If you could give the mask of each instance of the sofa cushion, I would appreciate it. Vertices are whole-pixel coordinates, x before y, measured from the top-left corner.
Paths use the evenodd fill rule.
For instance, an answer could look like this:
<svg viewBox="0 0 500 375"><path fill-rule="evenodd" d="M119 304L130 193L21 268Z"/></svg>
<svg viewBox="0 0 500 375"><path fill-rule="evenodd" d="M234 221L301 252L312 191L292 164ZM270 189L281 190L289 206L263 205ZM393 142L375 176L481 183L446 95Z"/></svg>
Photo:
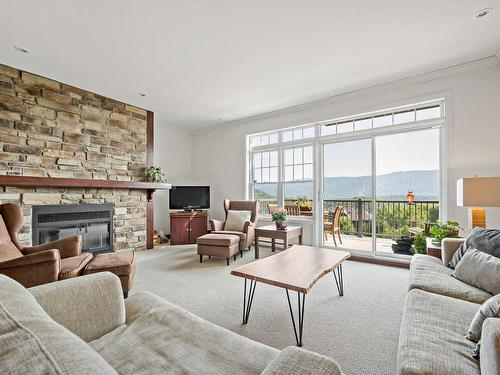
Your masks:
<svg viewBox="0 0 500 375"><path fill-rule="evenodd" d="M9 313L0 302L0 373L5 374L44 374L48 375L57 374L62 374L53 358L37 337L11 317Z"/></svg>
<svg viewBox="0 0 500 375"><path fill-rule="evenodd" d="M397 366L400 375L435 374L442 374L467 375L480 373L479 362L473 358L474 343L468 340L464 336L473 317L479 307L477 304L416 289L412 289L407 295L402 319L398 348Z"/></svg>
<svg viewBox="0 0 500 375"><path fill-rule="evenodd" d="M40 350L50 354L62 374L117 374L114 370L105 360L80 338L51 319L48 315L39 305L33 296L20 284L4 275L0 275L0 298L4 311L7 311L10 318L16 325L24 328L32 334L40 344ZM5 320L0 317L0 326L6 324ZM11 373L9 372L0 371L0 373Z"/></svg>
<svg viewBox="0 0 500 375"><path fill-rule="evenodd" d="M500 259L485 253L481 252L476 249L469 249L464 255L461 260L457 265L452 275L458 279L466 283L487 291L492 294L500 294Z"/></svg>
<svg viewBox="0 0 500 375"><path fill-rule="evenodd" d="M168 373L179 374L260 374L280 351L248 339L202 319L158 297L146 292L140 292L129 297L126 301L127 321L125 325L90 343L120 374Z"/></svg>
<svg viewBox="0 0 500 375"><path fill-rule="evenodd" d="M37 286L28 289L47 314L58 323L87 342L91 341L107 333L125 323L125 309L121 285L118 277L108 272L102 272L97 274L68 279Z"/></svg>
<svg viewBox="0 0 500 375"><path fill-rule="evenodd" d="M417 254L413 256L410 266L409 290L415 289L419 289L476 303L482 304L493 295L483 290L470 285L459 280L451 276L453 270L443 265L439 259L428 255Z"/></svg>
<svg viewBox="0 0 500 375"><path fill-rule="evenodd" d="M455 253L448 265L451 268L455 268L458 264L467 250L471 248L474 248L491 255L500 258L500 229L489 229L476 227L471 232Z"/></svg>
<svg viewBox="0 0 500 375"><path fill-rule="evenodd" d="M131 250L132 251L118 251L99 254L95 255L88 265L85 267L84 274L107 271L119 276L125 276L131 274L135 265L135 251Z"/></svg>
<svg viewBox="0 0 500 375"><path fill-rule="evenodd" d="M282 350L279 354L266 368L261 375L313 375L317 374L328 375L342 375L340 369L335 361L330 358L324 356L304 349L293 346L291 346Z"/></svg>
<svg viewBox="0 0 500 375"><path fill-rule="evenodd" d="M224 229L226 231L238 231L243 232L245 223L250 220L252 213L251 211L239 210L229 210L227 213L226 222L225 220Z"/></svg>
<svg viewBox="0 0 500 375"><path fill-rule="evenodd" d="M61 259L61 264L59 276L59 280L66 279L76 277L80 275L85 267L92 259L92 254L86 252L77 256Z"/></svg>
<svg viewBox="0 0 500 375"><path fill-rule="evenodd" d="M234 235L239 237L240 242L246 240L247 234L242 232L234 231L212 231L211 234L219 234Z"/></svg>
<svg viewBox="0 0 500 375"><path fill-rule="evenodd" d="M481 360L481 375L496 375L500 374L500 319L494 318L487 318L484 323L482 334L480 354Z"/></svg>
<svg viewBox="0 0 500 375"><path fill-rule="evenodd" d="M492 297L485 302L480 308L475 315L469 328L466 338L472 341L478 342L481 338L482 327L484 320L490 317L495 318L500 318L500 294Z"/></svg>

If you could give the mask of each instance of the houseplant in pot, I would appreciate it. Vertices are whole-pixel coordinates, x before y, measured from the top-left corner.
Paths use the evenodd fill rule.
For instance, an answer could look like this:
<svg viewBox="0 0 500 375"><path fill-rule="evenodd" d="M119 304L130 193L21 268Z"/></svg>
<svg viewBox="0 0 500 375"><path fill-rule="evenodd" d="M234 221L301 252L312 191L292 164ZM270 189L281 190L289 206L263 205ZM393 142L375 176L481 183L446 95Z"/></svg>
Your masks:
<svg viewBox="0 0 500 375"><path fill-rule="evenodd" d="M430 234L433 238L432 242L435 244L441 244L441 241L445 238L454 238L458 237L460 227L458 222L449 220L444 222L438 220L430 229Z"/></svg>
<svg viewBox="0 0 500 375"><path fill-rule="evenodd" d="M287 218L287 211L283 208L278 208L272 215L272 221L274 221L277 229L282 230L286 229L287 225L285 222Z"/></svg>
<svg viewBox="0 0 500 375"><path fill-rule="evenodd" d="M160 166L150 166L145 169L145 177L146 175L148 181L151 182L164 182L166 181L165 176Z"/></svg>

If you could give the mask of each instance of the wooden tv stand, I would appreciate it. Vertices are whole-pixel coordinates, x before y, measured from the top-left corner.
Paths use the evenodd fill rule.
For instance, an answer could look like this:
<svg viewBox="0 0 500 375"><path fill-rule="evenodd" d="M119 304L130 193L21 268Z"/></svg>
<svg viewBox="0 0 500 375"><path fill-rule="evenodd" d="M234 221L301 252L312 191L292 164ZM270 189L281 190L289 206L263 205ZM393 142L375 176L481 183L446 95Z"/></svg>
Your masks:
<svg viewBox="0 0 500 375"><path fill-rule="evenodd" d="M208 232L208 211L192 211L190 212L182 211L170 213L170 240L172 245L188 244L192 244L196 243L196 239Z"/></svg>

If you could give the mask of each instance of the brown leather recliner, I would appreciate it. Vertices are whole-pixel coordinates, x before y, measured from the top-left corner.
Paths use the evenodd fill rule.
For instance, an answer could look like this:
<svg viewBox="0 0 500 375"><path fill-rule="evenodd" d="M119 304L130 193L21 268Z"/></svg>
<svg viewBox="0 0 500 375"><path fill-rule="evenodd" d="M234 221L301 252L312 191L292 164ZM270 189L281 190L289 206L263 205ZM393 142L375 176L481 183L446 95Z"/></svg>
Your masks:
<svg viewBox="0 0 500 375"><path fill-rule="evenodd" d="M224 221L220 221L211 219L210 224L211 233L216 234L218 233L223 234L232 234L240 236L239 249L241 251L250 249L255 237L255 226L257 222L260 205L258 201L233 201L226 199L224 201L224 207L226 219ZM251 219L244 224L243 232L235 231L224 231L225 222L227 219L228 210L238 210L251 211Z"/></svg>
<svg viewBox="0 0 500 375"><path fill-rule="evenodd" d="M26 287L30 287L63 279L79 276L92 258L92 253L81 253L81 236L73 236L38 246L26 247L19 242L17 234L22 224L23 216L21 207L15 203L0 204L0 273L11 277Z"/></svg>

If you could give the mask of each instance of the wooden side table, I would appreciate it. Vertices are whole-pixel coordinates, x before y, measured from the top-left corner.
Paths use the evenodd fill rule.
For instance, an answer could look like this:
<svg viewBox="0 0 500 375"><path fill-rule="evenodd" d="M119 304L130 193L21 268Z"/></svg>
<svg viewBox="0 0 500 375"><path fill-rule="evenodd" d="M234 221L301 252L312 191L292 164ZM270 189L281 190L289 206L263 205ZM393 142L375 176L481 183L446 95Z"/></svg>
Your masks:
<svg viewBox="0 0 500 375"><path fill-rule="evenodd" d="M433 239L427 236L426 241L427 253L428 255L433 256L440 259L441 260L442 259L441 252L441 245L439 244L434 244L432 241Z"/></svg>
<svg viewBox="0 0 500 375"><path fill-rule="evenodd" d="M285 251L288 247L289 240L293 239L298 237L299 245L303 245L303 228L300 226L294 226L288 225L285 230L278 230L274 224L272 225L268 225L256 228L255 231L255 259L259 259L259 237L271 238L271 248L274 253L276 249L276 239L283 240L284 244Z"/></svg>

